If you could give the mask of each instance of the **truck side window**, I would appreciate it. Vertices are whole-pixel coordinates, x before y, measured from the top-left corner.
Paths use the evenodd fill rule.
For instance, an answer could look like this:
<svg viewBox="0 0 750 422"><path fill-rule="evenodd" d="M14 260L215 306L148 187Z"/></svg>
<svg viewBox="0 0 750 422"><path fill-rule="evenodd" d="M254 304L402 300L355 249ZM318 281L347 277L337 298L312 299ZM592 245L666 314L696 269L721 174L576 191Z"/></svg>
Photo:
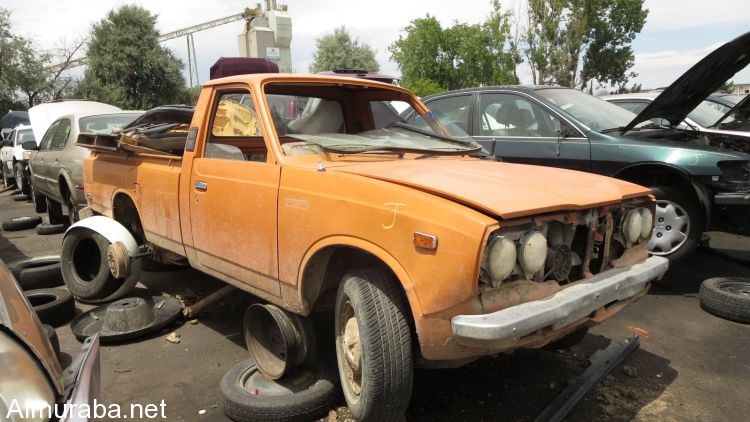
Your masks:
<svg viewBox="0 0 750 422"><path fill-rule="evenodd" d="M221 94L215 104L211 127L211 132L206 146L205 157L210 158L230 160L266 162L267 149L260 130L257 114L250 93L233 91Z"/></svg>

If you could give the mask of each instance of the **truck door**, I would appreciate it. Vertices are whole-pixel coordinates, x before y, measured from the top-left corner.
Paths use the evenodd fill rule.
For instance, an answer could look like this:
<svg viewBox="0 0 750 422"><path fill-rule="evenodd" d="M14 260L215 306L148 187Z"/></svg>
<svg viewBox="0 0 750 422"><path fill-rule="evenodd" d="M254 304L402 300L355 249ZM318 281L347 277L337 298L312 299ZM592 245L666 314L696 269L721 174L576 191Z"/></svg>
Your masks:
<svg viewBox="0 0 750 422"><path fill-rule="evenodd" d="M233 279L275 295L279 296L277 252L277 199L280 176L280 168L276 163L267 161L268 150L260 131L252 96L248 90L233 89L216 93L211 108L203 151L197 151L192 166L190 189L190 213L193 241L197 259L203 265Z"/></svg>

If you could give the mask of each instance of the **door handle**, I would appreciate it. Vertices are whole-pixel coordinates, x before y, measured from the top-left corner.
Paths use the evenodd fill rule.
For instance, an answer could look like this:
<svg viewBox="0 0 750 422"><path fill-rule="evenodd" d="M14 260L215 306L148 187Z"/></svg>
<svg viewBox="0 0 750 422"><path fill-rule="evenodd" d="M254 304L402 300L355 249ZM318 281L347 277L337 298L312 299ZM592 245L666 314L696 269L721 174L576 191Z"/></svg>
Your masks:
<svg viewBox="0 0 750 422"><path fill-rule="evenodd" d="M196 181L194 184L196 190L205 191L207 190L208 186L209 185L205 182L201 181Z"/></svg>

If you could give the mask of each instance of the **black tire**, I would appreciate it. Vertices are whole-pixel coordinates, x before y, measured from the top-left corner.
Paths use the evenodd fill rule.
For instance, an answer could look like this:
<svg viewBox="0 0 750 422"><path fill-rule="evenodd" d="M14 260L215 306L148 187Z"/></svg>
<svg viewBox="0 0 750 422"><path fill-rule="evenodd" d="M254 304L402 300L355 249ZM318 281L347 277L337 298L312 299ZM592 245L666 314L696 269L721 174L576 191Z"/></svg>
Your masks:
<svg viewBox="0 0 750 422"><path fill-rule="evenodd" d="M60 263L60 256L46 256L44 257L35 257L13 262L7 265L16 280L18 280L20 276L21 271L28 268L41 267L47 266Z"/></svg>
<svg viewBox="0 0 750 422"><path fill-rule="evenodd" d="M406 303L396 280L383 271L375 268L352 270L345 274L338 290L335 312L336 352L341 383L347 404L354 417L361 421L374 421L395 420L403 417L411 397L413 381L413 358L412 339ZM346 338L355 338L353 345L362 352L350 361L359 360L354 369L348 364L345 349ZM351 329L355 336L347 335Z"/></svg>
<svg viewBox="0 0 750 422"><path fill-rule="evenodd" d="M28 290L61 286L63 283L61 268L60 262L41 266L34 266L22 269L19 273L17 280L23 290Z"/></svg>
<svg viewBox="0 0 750 422"><path fill-rule="evenodd" d="M222 378L220 383L221 401L224 412L230 419L241 422L250 421L309 421L323 416L336 406L338 399L337 376L334 364L322 365L312 364L308 367L283 376L280 380L265 382L285 387L294 392L283 395L273 395L253 394L246 389L245 384L249 377L258 373L256 365L249 359L232 367Z"/></svg>
<svg viewBox="0 0 750 422"><path fill-rule="evenodd" d="M26 195L30 194L30 186L28 178L26 177L25 168L22 163L16 163L14 170L14 174L17 188L20 189L21 193L26 194Z"/></svg>
<svg viewBox="0 0 750 422"><path fill-rule="evenodd" d="M32 196L25 194L22 193L20 194L13 195L13 200L17 202L27 201L32 198L30 197Z"/></svg>
<svg viewBox="0 0 750 422"><path fill-rule="evenodd" d="M734 277L718 277L708 279L702 282L699 293L700 301L702 308L713 315L726 319L742 323L750 323L750 278Z"/></svg>
<svg viewBox="0 0 750 422"><path fill-rule="evenodd" d="M558 350L567 349L580 343L586 336L588 332L588 327L586 327L572 332L546 345L544 348L548 350Z"/></svg>
<svg viewBox="0 0 750 422"><path fill-rule="evenodd" d="M51 235L64 233L68 226L65 224L49 224L43 223L36 226L36 233L40 235Z"/></svg>
<svg viewBox="0 0 750 422"><path fill-rule="evenodd" d="M61 354L59 342L59 339L55 330L55 328L50 325L44 324L43 323L42 327L51 345L57 359L59 363L61 359Z"/></svg>
<svg viewBox="0 0 750 422"><path fill-rule="evenodd" d="M64 224L68 223L67 219L64 215L62 211L62 207L60 203L53 201L48 198L45 198L46 206L48 214L49 224Z"/></svg>
<svg viewBox="0 0 750 422"><path fill-rule="evenodd" d="M126 295L134 286L141 271L140 260L134 260L131 264L131 276L124 280L114 278L111 274L107 260L107 248L110 242L102 236L90 230L78 229L66 234L63 240L61 258L63 280L73 296L83 301L91 303L98 303L116 300Z"/></svg>
<svg viewBox="0 0 750 422"><path fill-rule="evenodd" d="M29 302L42 323L54 326L60 326L72 319L75 313L75 304L72 295L67 289L61 288L53 289L41 289L25 291L24 295Z"/></svg>
<svg viewBox="0 0 750 422"><path fill-rule="evenodd" d="M12 191L11 190L10 194L13 195L21 194L23 192L19 189L17 189Z"/></svg>
<svg viewBox="0 0 750 422"><path fill-rule="evenodd" d="M42 218L38 216L23 216L21 217L16 217L8 219L3 221L2 226L3 230L10 231L15 231L31 229L35 227L42 222Z"/></svg>
<svg viewBox="0 0 750 422"><path fill-rule="evenodd" d="M66 203L68 219L70 224L73 224L80 220L78 212L78 209L72 196L69 192Z"/></svg>
<svg viewBox="0 0 750 422"><path fill-rule="evenodd" d="M46 213L47 209L46 198L42 195L37 193L32 184L31 187L31 191L32 200L34 204L36 213Z"/></svg>
<svg viewBox="0 0 750 422"><path fill-rule="evenodd" d="M677 262L687 257L692 254L698 245L705 227L704 217L697 202L686 193L676 188L667 186L655 186L651 188L657 200L657 215L654 216L654 223L655 227L652 236L652 242L664 235L668 235L671 231L665 231L672 226L660 227L659 216L660 201L667 201L677 205L681 209L680 213L685 215L688 219L690 228L686 230L687 237L684 241L678 248L671 252L654 249L649 242L649 250L652 254L666 257L672 262Z"/></svg>

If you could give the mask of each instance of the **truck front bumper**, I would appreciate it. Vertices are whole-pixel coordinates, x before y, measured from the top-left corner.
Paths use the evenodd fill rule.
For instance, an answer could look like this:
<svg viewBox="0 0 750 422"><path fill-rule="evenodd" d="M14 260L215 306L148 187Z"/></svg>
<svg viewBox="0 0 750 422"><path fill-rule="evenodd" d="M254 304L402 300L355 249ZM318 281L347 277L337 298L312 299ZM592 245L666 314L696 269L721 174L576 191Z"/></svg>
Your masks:
<svg viewBox="0 0 750 422"><path fill-rule="evenodd" d="M451 326L454 339L460 344L471 347L486 347L496 349L508 348L519 342L523 337L537 332L543 329L560 330L588 316L597 310L614 303L632 298L644 290L649 282L662 277L668 268L668 259L661 257L653 256L638 264L609 270L566 288L544 299L524 303L487 314L475 315L456 315L451 320Z"/></svg>

